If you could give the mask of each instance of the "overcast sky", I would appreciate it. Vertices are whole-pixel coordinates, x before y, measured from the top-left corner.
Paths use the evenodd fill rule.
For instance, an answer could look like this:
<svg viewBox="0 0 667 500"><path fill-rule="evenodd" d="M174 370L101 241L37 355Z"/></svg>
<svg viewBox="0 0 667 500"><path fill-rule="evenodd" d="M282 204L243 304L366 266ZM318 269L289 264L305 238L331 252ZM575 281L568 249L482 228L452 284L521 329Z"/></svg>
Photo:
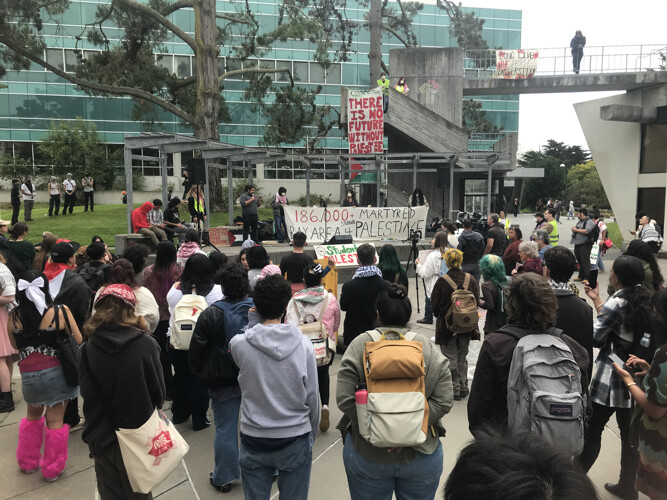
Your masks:
<svg viewBox="0 0 667 500"><path fill-rule="evenodd" d="M636 0L632 1L606 0L560 0L556 2L540 0L462 0L464 7L515 9L522 11L522 49L568 46L576 30L581 30L586 37L588 46L662 44L667 46L667 0ZM591 92L533 95L520 95L519 142L521 151L537 149L551 138L572 145L588 147L573 108L572 104L620 93L616 92Z"/></svg>

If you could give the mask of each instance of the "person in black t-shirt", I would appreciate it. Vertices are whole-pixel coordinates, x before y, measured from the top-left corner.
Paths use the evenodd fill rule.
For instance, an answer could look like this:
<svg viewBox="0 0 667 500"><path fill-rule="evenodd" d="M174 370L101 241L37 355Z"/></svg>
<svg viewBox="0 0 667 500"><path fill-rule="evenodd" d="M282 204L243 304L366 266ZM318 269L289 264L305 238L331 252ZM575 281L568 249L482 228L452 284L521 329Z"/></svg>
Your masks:
<svg viewBox="0 0 667 500"><path fill-rule="evenodd" d="M163 221L169 228L173 230L177 237L179 244L183 241L185 232L189 228L195 228L194 224L188 223L181 219L179 214L178 207L181 204L181 200L177 197L176 197L169 200L167 209L163 213Z"/></svg>
<svg viewBox="0 0 667 500"><path fill-rule="evenodd" d="M306 245L306 235L302 232L296 232L293 236L293 253L282 258L280 265L281 274L286 276L287 280L291 283L293 293L304 288L303 277L303 271L306 266L313 262L313 258L303 252Z"/></svg>

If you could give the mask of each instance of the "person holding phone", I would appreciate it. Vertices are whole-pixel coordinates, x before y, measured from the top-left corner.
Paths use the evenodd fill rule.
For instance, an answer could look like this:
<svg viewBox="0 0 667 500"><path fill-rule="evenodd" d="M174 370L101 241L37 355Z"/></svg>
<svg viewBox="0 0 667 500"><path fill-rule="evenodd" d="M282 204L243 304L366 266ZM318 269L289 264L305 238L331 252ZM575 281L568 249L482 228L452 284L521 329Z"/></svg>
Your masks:
<svg viewBox="0 0 667 500"><path fill-rule="evenodd" d="M636 489L652 498L664 498L665 472L667 468L667 450L664 437L667 433L667 343L664 343L655 353L652 363L633 355L629 357L625 365L615 362L613 366L616 372L623 380L636 404L640 407L638 438L639 463L635 483ZM663 326L667 324L667 290L661 290L652 297L653 308Z"/></svg>
<svg viewBox="0 0 667 500"><path fill-rule="evenodd" d="M636 447L632 445L629 436L632 405L628 387L614 369L611 355L616 354L623 360L640 351L640 342L645 333L653 334L652 314L650 294L641 284L645 279L642 264L637 258L624 255L615 260L610 273L610 281L614 286L616 291L604 304L599 295L599 285L594 288L585 285L585 291L598 313L594 328L593 339L594 346L601 349L596 361L596 370L591 383L590 390L593 407L593 415L586 430L584 449L577 460L582 469L587 472L595 462L600 451L602 433L606 424L615 412L622 444L620 478L617 484L607 483L604 488L613 494L626 498L636 497L634 482L639 456Z"/></svg>

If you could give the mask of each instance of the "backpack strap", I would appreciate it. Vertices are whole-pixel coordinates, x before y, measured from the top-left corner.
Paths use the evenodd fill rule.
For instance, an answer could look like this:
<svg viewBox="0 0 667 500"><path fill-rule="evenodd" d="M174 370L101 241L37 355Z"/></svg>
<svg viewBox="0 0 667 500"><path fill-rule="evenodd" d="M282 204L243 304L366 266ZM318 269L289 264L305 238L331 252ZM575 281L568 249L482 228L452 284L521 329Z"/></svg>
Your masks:
<svg viewBox="0 0 667 500"><path fill-rule="evenodd" d="M322 321L322 318L325 312L328 305L329 297L329 295L328 292L324 299L320 312L319 316L317 321L320 322Z"/></svg>
<svg viewBox="0 0 667 500"><path fill-rule="evenodd" d="M463 288L464 290L468 290L470 282L471 276L468 272L467 274L466 272L463 284Z"/></svg>
<svg viewBox="0 0 667 500"><path fill-rule="evenodd" d="M455 282L446 274L441 277L454 289L452 290L456 290L457 288L457 286Z"/></svg>

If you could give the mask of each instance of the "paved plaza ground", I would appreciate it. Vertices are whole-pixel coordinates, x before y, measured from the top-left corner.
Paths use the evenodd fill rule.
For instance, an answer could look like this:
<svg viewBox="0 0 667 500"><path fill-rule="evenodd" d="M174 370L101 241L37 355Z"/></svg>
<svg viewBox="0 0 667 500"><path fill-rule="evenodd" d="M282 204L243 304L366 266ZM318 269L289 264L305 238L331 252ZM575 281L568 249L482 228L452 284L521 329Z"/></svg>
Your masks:
<svg viewBox="0 0 667 500"><path fill-rule="evenodd" d="M25 499L98 499L94 469L86 445L82 442L80 430L70 435L69 458L66 470L60 479L53 483L46 483L39 473L29 475L19 472L15 457L19 420L26 415L26 405L21 396L20 376L16 368L14 375L13 388L17 404L14 412L0 415L0 468L3 472L0 498ZM161 499L211 499L222 495L209 485L209 475L213 466L213 426L199 432L193 432L189 421L178 427L191 447L182 467L177 468L164 484L154 491L154 496ZM317 500L342 500L350 497L342 459L342 444L340 434L334 427L342 415L335 405L336 376L341 356L337 356L331 369L331 428L316 438L313 450L313 464L309 499ZM468 430L466 399L454 403L453 410L442 419L448 435L442 440L444 455L444 466L438 498L442 498L441 488L453 466L460 451L472 438ZM603 433L602 452L589 473L602 499L614 499L604 489L604 483L618 481L620 446L619 433L613 418ZM410 295L414 307L412 321L413 329L429 337L434 337L434 326L418 325L415 321L422 316L417 312L414 279L410 283ZM481 342L472 341L469 356L469 378L472 379ZM525 236L534 225L534 219L528 215L519 215L518 219ZM561 218L560 233L568 236L562 243L569 246L569 230L574 222ZM224 498L231 500L244 498L240 482ZM607 269L620 253L617 249L612 249L605 258ZM606 290L609 273L604 271L599 277L601 290ZM419 294L423 315L423 288ZM667 270L664 261L660 261L664 274ZM271 498L278 498L276 485ZM213 420L212 411L208 417Z"/></svg>

